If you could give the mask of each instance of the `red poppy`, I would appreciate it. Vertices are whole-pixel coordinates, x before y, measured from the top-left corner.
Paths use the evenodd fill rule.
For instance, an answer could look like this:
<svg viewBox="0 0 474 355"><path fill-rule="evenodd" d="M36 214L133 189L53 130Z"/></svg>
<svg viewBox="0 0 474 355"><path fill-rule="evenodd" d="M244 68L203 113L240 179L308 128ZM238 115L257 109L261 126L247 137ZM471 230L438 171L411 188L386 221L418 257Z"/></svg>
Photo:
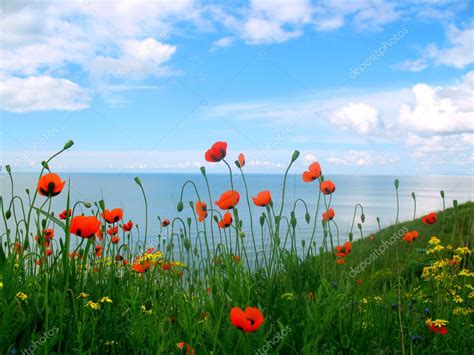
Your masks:
<svg viewBox="0 0 474 355"><path fill-rule="evenodd" d="M232 261L233 261L237 263L240 262L240 258L241 259L239 255L235 255L234 257L234 255L231 257Z"/></svg>
<svg viewBox="0 0 474 355"><path fill-rule="evenodd" d="M322 217L324 221L328 221L333 219L335 216L335 212L333 208L329 208L326 212L323 212Z"/></svg>
<svg viewBox="0 0 474 355"><path fill-rule="evenodd" d="M321 176L321 168L319 162L315 162L310 165L309 166L308 170L304 172L303 173L302 177L304 182L311 182L317 179Z"/></svg>
<svg viewBox="0 0 474 355"><path fill-rule="evenodd" d="M59 216L60 219L64 220L71 216L72 212L70 209L69 210L65 210L60 213Z"/></svg>
<svg viewBox="0 0 474 355"><path fill-rule="evenodd" d="M48 257L53 254L53 253L52 249L48 249L50 248L46 249L45 253L47 257Z"/></svg>
<svg viewBox="0 0 474 355"><path fill-rule="evenodd" d="M17 242L15 243L14 244L14 248L13 248L15 253L17 254L21 254L21 253L23 249L23 247L21 243Z"/></svg>
<svg viewBox="0 0 474 355"><path fill-rule="evenodd" d="M218 207L224 210L231 209L235 207L238 203L240 199L240 194L236 191L230 190L223 193L218 201L215 202Z"/></svg>
<svg viewBox="0 0 474 355"><path fill-rule="evenodd" d="M233 307L230 312L230 319L232 324L237 328L245 332L253 332L259 329L259 328L263 323L265 319L261 311L257 308L251 307L247 307L244 312L240 307Z"/></svg>
<svg viewBox="0 0 474 355"><path fill-rule="evenodd" d="M232 224L233 220L232 215L228 212L226 212L223 217L218 223L218 227L221 228L226 228L230 226Z"/></svg>
<svg viewBox="0 0 474 355"><path fill-rule="evenodd" d="M52 240L54 237L54 230L52 229L44 229L43 232L43 236L48 240Z"/></svg>
<svg viewBox="0 0 474 355"><path fill-rule="evenodd" d="M437 221L438 217L437 217L436 213L433 212L421 218L422 223L426 224L428 225L433 224Z"/></svg>
<svg viewBox="0 0 474 355"><path fill-rule="evenodd" d="M117 234L118 232L118 227L116 226L114 227L109 228L107 232L108 234L108 235L112 236Z"/></svg>
<svg viewBox="0 0 474 355"><path fill-rule="evenodd" d="M43 246L43 243L46 248L48 248L50 245L50 240L43 236L35 236L34 239L37 243L39 246Z"/></svg>
<svg viewBox="0 0 474 355"><path fill-rule="evenodd" d="M195 349L188 344L184 342L179 342L175 345L179 348L177 349L184 350L182 349L186 348L186 355L195 355Z"/></svg>
<svg viewBox="0 0 474 355"><path fill-rule="evenodd" d="M252 197L254 204L261 207L264 207L270 204L272 200L271 197L270 191L265 190L258 193L256 197Z"/></svg>
<svg viewBox="0 0 474 355"><path fill-rule="evenodd" d="M173 262L167 262L163 264L162 267L163 270L168 270L174 266L175 266L175 263Z"/></svg>
<svg viewBox="0 0 474 355"><path fill-rule="evenodd" d="M324 195L328 195L334 192L336 187L335 186L334 182L333 182L330 180L326 180L322 182L321 181L320 187L321 191Z"/></svg>
<svg viewBox="0 0 474 355"><path fill-rule="evenodd" d="M163 227L167 227L170 223L170 220L168 219L164 219L161 224L162 224Z"/></svg>
<svg viewBox="0 0 474 355"><path fill-rule="evenodd" d="M100 241L102 242L103 240L103 233L101 228L99 228L99 229L95 234L96 236L99 240Z"/></svg>
<svg viewBox="0 0 474 355"><path fill-rule="evenodd" d="M344 264L345 262L343 258L337 258L336 263L340 265Z"/></svg>
<svg viewBox="0 0 474 355"><path fill-rule="evenodd" d="M337 252L335 255L339 257L345 257L351 252L352 248L351 242L350 241L346 241L342 246L336 246L336 250Z"/></svg>
<svg viewBox="0 0 474 355"><path fill-rule="evenodd" d="M359 285L362 285L363 281L362 279L358 279L357 282Z"/></svg>
<svg viewBox="0 0 474 355"><path fill-rule="evenodd" d="M120 238L117 236L113 236L111 239L111 243L116 244L118 244L120 242Z"/></svg>
<svg viewBox="0 0 474 355"><path fill-rule="evenodd" d="M65 185L65 181L61 181L61 178L57 174L49 173L42 176L39 180L37 188L38 193L43 196L52 197L57 195L61 192Z"/></svg>
<svg viewBox="0 0 474 355"><path fill-rule="evenodd" d="M433 322L431 319L429 319L425 321L425 323L428 327L431 333L432 332L442 334L444 335L447 334L447 328L446 321L438 321L438 320Z"/></svg>
<svg viewBox="0 0 474 355"><path fill-rule="evenodd" d="M70 231L71 233L83 238L89 238L96 234L100 229L101 222L94 216L84 216L76 216L72 219L70 227Z"/></svg>
<svg viewBox="0 0 474 355"><path fill-rule="evenodd" d="M197 212L199 222L200 222L204 221L205 217L206 219L208 215L207 208L207 204L203 202L199 201L197 201L196 206L196 214Z"/></svg>
<svg viewBox="0 0 474 355"><path fill-rule="evenodd" d="M151 266L151 264L149 261L145 261L142 263L134 263L132 267L132 270L137 272L139 273L143 273L147 271Z"/></svg>
<svg viewBox="0 0 474 355"><path fill-rule="evenodd" d="M98 257L102 256L103 251L103 247L100 245L96 245L95 248L95 255Z"/></svg>
<svg viewBox="0 0 474 355"><path fill-rule="evenodd" d="M245 157L243 153L240 153L238 157L238 160L240 167L241 168L245 166Z"/></svg>
<svg viewBox="0 0 474 355"><path fill-rule="evenodd" d="M403 238L403 239L409 243L410 243L417 239L419 235L420 234L416 231L408 231L410 232L406 232Z"/></svg>
<svg viewBox="0 0 474 355"><path fill-rule="evenodd" d="M226 142L219 142L221 141L214 143L210 149L205 153L205 157L206 161L211 162L218 162L222 160L226 156L227 144Z"/></svg>
<svg viewBox="0 0 474 355"><path fill-rule="evenodd" d="M133 224L134 225L132 221L130 221L128 222L123 224L121 227L123 230L124 231L129 231L133 228Z"/></svg>
<svg viewBox="0 0 474 355"><path fill-rule="evenodd" d="M116 208L114 209L110 210L106 210L100 215L109 223L114 223L120 221L123 217L123 210L120 208Z"/></svg>

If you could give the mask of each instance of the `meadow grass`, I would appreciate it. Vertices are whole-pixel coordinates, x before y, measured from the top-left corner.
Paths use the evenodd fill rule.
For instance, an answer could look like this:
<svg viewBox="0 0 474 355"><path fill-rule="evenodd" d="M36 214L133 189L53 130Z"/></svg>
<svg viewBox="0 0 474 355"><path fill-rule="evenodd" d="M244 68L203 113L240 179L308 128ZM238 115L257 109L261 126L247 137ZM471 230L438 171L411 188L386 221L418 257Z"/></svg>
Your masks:
<svg viewBox="0 0 474 355"><path fill-rule="evenodd" d="M316 166L310 167L304 179L319 191L317 211L306 211L303 217L298 217L294 208L286 217L284 213L285 180L283 186L281 206L274 206L267 193L260 195L252 202L261 207L261 213L245 226L239 219L238 208L251 208L252 201L247 190L240 201L232 193L218 202L225 209L214 208L211 186L204 192L196 191L196 201L180 201L174 220L160 220L162 230L169 230L171 239L153 246L140 238L136 229L125 230L121 228L126 220L118 211L107 210L104 200L95 203L70 201L68 186L58 190L58 181L41 181L52 164L50 160L43 162L38 188L22 199L14 189L14 175L9 171L12 190L1 195L0 302L0 353L51 353L228 354L471 354L473 349L472 306L474 294L471 253L473 238L474 203L457 204L437 213L436 222L429 224L423 223L414 211L414 219L397 223L371 235L363 235L363 206L355 206L353 227L348 235L339 234L335 219L320 222L320 214L330 209L332 189ZM258 309L265 319L262 324L255 324L255 318L231 321L232 308L248 306ZM66 210L73 210L62 219L50 207L56 193L68 193ZM230 174L230 186L233 191L231 166L224 160L227 146L211 147L205 159L227 164ZM306 245L296 246L299 223L315 225ZM95 230L89 222L76 220L78 207L99 221ZM244 175L245 160L243 156L236 161L237 169ZM192 218L179 217L185 207L194 213ZM146 189L138 177L136 181L143 194L146 207ZM258 250L256 241L265 240L264 250ZM323 241L314 239L317 230L322 230ZM394 200L398 197L398 181L395 181ZM148 221L143 235L147 236L149 210L144 209ZM192 182L187 182L183 188L196 189ZM197 201L206 202L206 208L197 207ZM291 164L299 157L295 151ZM205 169L201 169L203 177L207 181ZM46 235L50 228L55 237ZM73 144L69 141L61 152ZM91 235L84 235L91 228Z"/></svg>

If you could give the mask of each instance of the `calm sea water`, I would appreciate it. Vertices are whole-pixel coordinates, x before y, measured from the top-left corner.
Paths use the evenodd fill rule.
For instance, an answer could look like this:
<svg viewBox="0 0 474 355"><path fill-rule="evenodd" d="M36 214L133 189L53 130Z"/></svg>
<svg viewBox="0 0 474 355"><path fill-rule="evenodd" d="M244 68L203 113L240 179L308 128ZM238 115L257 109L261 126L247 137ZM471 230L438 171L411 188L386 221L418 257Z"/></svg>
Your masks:
<svg viewBox="0 0 474 355"><path fill-rule="evenodd" d="M368 233L377 229L376 217L380 218L382 227L394 223L396 214L396 198L392 176L355 176L336 175L328 177L335 182L337 187L332 200L332 206L336 212L336 220L343 235L350 227L355 204L360 203L364 208L366 219L363 230ZM73 203L80 200L90 202L104 200L107 208L122 207L125 214L124 219L134 221L143 231L145 212L143 200L140 189L134 181L135 174L93 173L62 173L61 177L71 182L71 198ZM410 193L415 191L417 198L417 216L443 208L439 190L445 190L446 206L452 206L452 200L456 199L460 202L474 200L474 178L465 176L429 176L425 177L401 177L399 190L400 200L400 220L413 218L413 201ZM189 200L197 201L196 195L190 184L184 191L185 212L177 213L176 206L179 200L182 186L188 179L195 182L203 200L208 201L204 178L199 174L155 174L149 173L139 175L145 189L149 203L149 240L155 241L160 229L157 216L170 219L177 216L185 217L190 216ZM289 209L299 197L304 199L313 218L317 199L317 183L303 183L299 174L288 176L286 201ZM264 189L270 190L276 207L281 204L282 175L261 175L255 174L246 176L251 196ZM34 190L38 175L29 173L16 173L15 178L15 191L25 197L25 187ZM224 190L230 189L229 175L214 174L209 177L214 202ZM248 220L249 216L244 195L244 188L242 178L235 176L234 181L235 187L242 195L238 210L245 227L249 225ZM297 212L299 239L309 240L313 224L305 224L303 205L299 205ZM53 211L59 213L66 207L66 192L53 199ZM0 192L4 199L9 201L11 184L6 177L0 180ZM252 205L255 220L258 227L258 217L263 209Z"/></svg>

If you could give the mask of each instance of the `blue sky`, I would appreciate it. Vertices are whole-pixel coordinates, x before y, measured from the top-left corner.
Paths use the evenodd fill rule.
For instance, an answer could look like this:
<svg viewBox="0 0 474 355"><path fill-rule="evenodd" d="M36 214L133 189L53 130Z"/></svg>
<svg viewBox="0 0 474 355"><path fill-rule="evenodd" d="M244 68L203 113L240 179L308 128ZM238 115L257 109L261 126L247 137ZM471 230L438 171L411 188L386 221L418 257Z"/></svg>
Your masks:
<svg viewBox="0 0 474 355"><path fill-rule="evenodd" d="M1 119L1 164L10 163L16 171L35 171L41 161L70 138L76 142L74 148L56 161L55 169L73 171L198 171L199 166L206 165L210 171L220 171L221 167L204 163L204 151L216 140L228 140L230 160L245 152L250 172L281 172L295 149L301 150L300 168L317 159L331 173L416 175L433 174L473 174L474 54L474 26L471 1L347 1L315 0L230 2L166 1L86 1L3 3L2 40L0 71Z"/></svg>

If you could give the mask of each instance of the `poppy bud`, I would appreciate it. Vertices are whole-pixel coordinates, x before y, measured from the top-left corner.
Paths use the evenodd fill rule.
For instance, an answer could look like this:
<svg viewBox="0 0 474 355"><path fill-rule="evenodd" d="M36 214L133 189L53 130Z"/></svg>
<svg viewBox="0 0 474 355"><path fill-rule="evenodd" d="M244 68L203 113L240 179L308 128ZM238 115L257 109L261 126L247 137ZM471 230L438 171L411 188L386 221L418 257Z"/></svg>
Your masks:
<svg viewBox="0 0 474 355"><path fill-rule="evenodd" d="M281 217L279 216L275 216L275 223L277 224L281 223L280 222Z"/></svg>
<svg viewBox="0 0 474 355"><path fill-rule="evenodd" d="M11 211L9 210L7 210L5 214L6 219L8 220L11 216Z"/></svg>
<svg viewBox="0 0 474 355"><path fill-rule="evenodd" d="M235 164L237 168L241 168L240 162L237 160L236 159Z"/></svg>
<svg viewBox="0 0 474 355"><path fill-rule="evenodd" d="M188 217L187 220L188 227L190 228L192 221L191 217Z"/></svg>
<svg viewBox="0 0 474 355"><path fill-rule="evenodd" d="M444 191L442 189L440 192L441 197L444 199L445 195Z"/></svg>
<svg viewBox="0 0 474 355"><path fill-rule="evenodd" d="M185 238L184 241L184 243L183 243L186 250L189 251L191 247L191 241L187 238Z"/></svg>
<svg viewBox="0 0 474 355"><path fill-rule="evenodd" d="M26 194L29 194L30 191L27 187L25 190Z"/></svg>
<svg viewBox="0 0 474 355"><path fill-rule="evenodd" d="M411 195L413 199L417 199L416 198L415 192L412 192Z"/></svg>
<svg viewBox="0 0 474 355"><path fill-rule="evenodd" d="M262 215L260 217L260 225L263 226L265 221L265 216L262 212Z"/></svg>
<svg viewBox="0 0 474 355"><path fill-rule="evenodd" d="M206 176L206 171L205 167L201 167L200 170L203 176Z"/></svg>
<svg viewBox="0 0 474 355"><path fill-rule="evenodd" d="M86 202L85 201L84 206L87 208L91 208L92 205L90 204L92 203Z"/></svg>
<svg viewBox="0 0 474 355"><path fill-rule="evenodd" d="M49 170L49 166L47 162L46 161L42 161L41 164L44 168L44 169Z"/></svg>
<svg viewBox="0 0 474 355"><path fill-rule="evenodd" d="M239 234L240 238L245 238L246 234L245 236L245 233L242 231L241 230Z"/></svg>
<svg viewBox="0 0 474 355"><path fill-rule="evenodd" d="M134 178L134 179L137 184L137 185L142 186L142 183L139 177L138 176Z"/></svg>
<svg viewBox="0 0 474 355"><path fill-rule="evenodd" d="M183 204L183 203L184 202L180 201L177 206L177 210L178 212L182 212L184 207Z"/></svg>
<svg viewBox="0 0 474 355"><path fill-rule="evenodd" d="M42 223L42 227L43 229L46 228L46 222L47 222L45 219L41 221Z"/></svg>
<svg viewBox="0 0 474 355"><path fill-rule="evenodd" d="M73 146L74 142L71 140L69 140L69 141L65 143L64 148L64 150L68 149Z"/></svg>
<svg viewBox="0 0 474 355"><path fill-rule="evenodd" d="M453 207L456 209L458 205L458 201L457 200L453 200Z"/></svg>
<svg viewBox="0 0 474 355"><path fill-rule="evenodd" d="M5 168L8 173L12 172L11 171L11 169L10 165L6 165Z"/></svg>
<svg viewBox="0 0 474 355"><path fill-rule="evenodd" d="M217 215L214 215L213 217L215 221L216 222L220 221L219 220Z"/></svg>
<svg viewBox="0 0 474 355"><path fill-rule="evenodd" d="M290 220L291 225L294 229L297 223L297 219L294 217L293 216Z"/></svg>
<svg viewBox="0 0 474 355"><path fill-rule="evenodd" d="M301 241L302 247L304 248L305 247L305 243L306 243L304 239L302 240Z"/></svg>
<svg viewBox="0 0 474 355"><path fill-rule="evenodd" d="M293 162L297 160L300 154L300 152L296 150L295 150L292 155L292 159L291 161Z"/></svg>
<svg viewBox="0 0 474 355"><path fill-rule="evenodd" d="M398 189L399 185L399 181L400 180L396 179L394 181L395 188Z"/></svg>
<svg viewBox="0 0 474 355"><path fill-rule="evenodd" d="M308 225L310 222L310 220L311 218L309 213L306 213L305 215L305 219Z"/></svg>
<svg viewBox="0 0 474 355"><path fill-rule="evenodd" d="M193 201L189 201L189 206L190 204L191 209L194 209L194 205Z"/></svg>
<svg viewBox="0 0 474 355"><path fill-rule="evenodd" d="M365 221L365 216L362 212L361 217L361 222L364 223Z"/></svg>
<svg viewBox="0 0 474 355"><path fill-rule="evenodd" d="M352 242L353 238L353 234L351 231L348 236L350 242Z"/></svg>
<svg viewBox="0 0 474 355"><path fill-rule="evenodd" d="M174 246L174 245L175 244L171 243L169 244L168 244L166 248L168 252L172 251L172 250Z"/></svg>
<svg viewBox="0 0 474 355"><path fill-rule="evenodd" d="M361 223L358 223L357 225L360 231L361 229L362 231L362 227Z"/></svg>

